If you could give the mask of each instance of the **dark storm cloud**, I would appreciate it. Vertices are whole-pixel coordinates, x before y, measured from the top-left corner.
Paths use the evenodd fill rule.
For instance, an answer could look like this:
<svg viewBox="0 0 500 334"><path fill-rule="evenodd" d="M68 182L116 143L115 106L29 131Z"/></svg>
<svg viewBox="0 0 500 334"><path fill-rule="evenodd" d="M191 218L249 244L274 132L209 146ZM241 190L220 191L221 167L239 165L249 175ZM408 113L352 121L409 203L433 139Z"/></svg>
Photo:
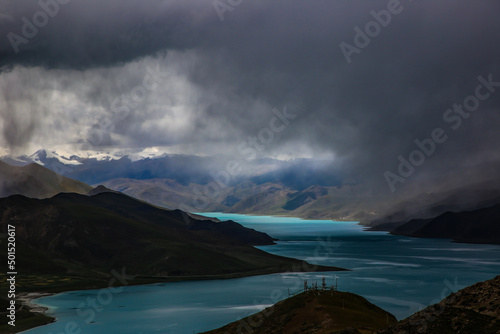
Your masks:
<svg viewBox="0 0 500 334"><path fill-rule="evenodd" d="M188 84L175 91L191 109L184 114L172 111L177 103L172 96L171 110L151 106L166 103L153 95L125 122L116 123L113 131L122 141L141 146L184 144L198 146L200 151L217 153L217 147L235 146L269 125L273 107L280 109L285 106L298 117L261 152L294 150L299 142L310 147L312 152L333 152L355 179L376 181L386 187L383 173L387 170L397 172L399 154L406 158L415 148L414 140L428 138L436 127L446 129L448 138L410 179L416 179L490 159L498 159L500 91L493 94L455 131L443 119L443 112L473 93L478 83L477 77L492 74L494 81L500 81L500 21L500 4L493 1L401 1L390 22L371 38L368 45L351 54L349 63L339 46L343 42L355 46L355 26L364 31L366 23L375 20L370 11L386 10L393 1L243 1L231 11L226 11L222 22L210 1L72 1L59 7L59 11L28 43L20 45L16 54L7 38L2 38L0 46L0 65L5 71L19 66L82 71L100 71L103 77L112 69L125 68L124 64L151 56L162 60L177 70ZM24 17L31 18L41 8L36 1L4 2L1 35L6 37L9 32L20 34ZM109 111L111 96L129 92L145 75L133 75L134 84L110 84L105 81L93 82L94 94L84 93L88 103ZM171 113L173 119L186 118L189 122L182 132L166 131L148 121L160 119L164 113ZM174 92L167 80L157 94L167 95ZM178 51L181 59L167 56ZM182 60L183 56L192 57L192 61Z"/></svg>
<svg viewBox="0 0 500 334"><path fill-rule="evenodd" d="M167 2L157 1L148 1L144 3L129 0L121 1L47 1L30 0L26 1L3 1L3 13L10 16L4 20L1 30L2 39L0 46L1 67L5 69L17 64L28 66L44 66L50 68L73 68L82 69L98 66L107 66L127 62L177 45L181 33L178 12L182 6L186 9L185 18L188 14L189 10L181 5L179 9L175 8ZM54 13L51 15L39 16L39 12ZM40 22L38 28L35 22Z"/></svg>

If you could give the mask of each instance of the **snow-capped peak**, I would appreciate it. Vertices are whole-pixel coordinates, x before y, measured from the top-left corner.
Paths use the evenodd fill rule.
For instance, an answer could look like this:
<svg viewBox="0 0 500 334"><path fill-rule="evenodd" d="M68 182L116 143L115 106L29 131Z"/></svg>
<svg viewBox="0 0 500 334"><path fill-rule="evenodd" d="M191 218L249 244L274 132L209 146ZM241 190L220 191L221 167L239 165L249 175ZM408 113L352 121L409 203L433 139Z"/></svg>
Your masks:
<svg viewBox="0 0 500 334"><path fill-rule="evenodd" d="M41 165L45 165L48 163L58 162L65 165L82 165L87 160L108 161L121 159L126 157L132 161L136 161L164 157L168 154L154 147L138 150L126 150L122 149L118 150L94 151L88 150L81 150L76 153L67 148L61 147L62 148L50 149L40 149L28 156L24 155L19 157L11 158L9 159L15 159L26 163L30 163L34 162Z"/></svg>
<svg viewBox="0 0 500 334"><path fill-rule="evenodd" d="M118 160L126 157L132 161L138 161L146 159L153 159L168 156L161 148L153 147L142 149L121 149L100 151L84 150L74 150L70 147L61 146L56 148L46 149L42 148L30 155L15 156L5 155L1 156L0 159L6 162L17 165L25 165L31 163L36 163L45 166L49 168L53 167L54 163L57 165L76 166L84 164L88 161L107 161Z"/></svg>
<svg viewBox="0 0 500 334"><path fill-rule="evenodd" d="M41 165L45 165L49 159L55 159L61 163L67 165L81 165L82 163L78 157L74 155L70 156L62 155L54 150L50 150L40 149L33 154L27 157L29 162L34 162Z"/></svg>

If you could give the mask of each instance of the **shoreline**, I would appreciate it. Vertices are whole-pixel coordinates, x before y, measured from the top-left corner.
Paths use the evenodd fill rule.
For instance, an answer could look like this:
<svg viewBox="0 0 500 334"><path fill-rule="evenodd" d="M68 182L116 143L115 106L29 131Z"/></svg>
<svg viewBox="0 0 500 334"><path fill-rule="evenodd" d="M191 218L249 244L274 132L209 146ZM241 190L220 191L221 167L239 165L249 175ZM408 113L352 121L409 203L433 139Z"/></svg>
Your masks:
<svg viewBox="0 0 500 334"><path fill-rule="evenodd" d="M21 303L22 307L25 307L32 313L40 314L46 316L46 312L50 309L48 307L42 306L32 302L32 300L55 295L58 293L40 292L20 292L18 296L17 300Z"/></svg>
<svg viewBox="0 0 500 334"><path fill-rule="evenodd" d="M287 273L322 272L337 271L352 271L349 269L309 264L316 267L315 270L303 271L278 271L274 270L264 271L257 271L241 273L214 275L179 276L161 277L136 275L126 286L151 285L161 283L196 281L200 281L221 280L243 278L255 276L274 275L272 274ZM48 307L42 306L32 301L43 297L53 296L65 292L92 290L103 289L108 287L107 283L103 281L99 281L96 285L88 288L74 286L67 289L62 288L57 290L59 292L23 292L19 294L17 300L22 304L21 309L26 309L30 314L40 316L45 318L47 322L26 328L21 329L18 331L15 330L11 333L18 333L49 324L57 321L57 318L47 315Z"/></svg>
<svg viewBox="0 0 500 334"><path fill-rule="evenodd" d="M18 333L23 332L55 322L57 318L46 314L49 310L49 307L42 306L33 302L33 300L54 295L57 293L43 292L22 292L16 295L16 315L15 326L12 326L6 323L2 323L0 327L0 332L5 333Z"/></svg>
<svg viewBox="0 0 500 334"><path fill-rule="evenodd" d="M307 267L298 266L305 261L293 258L288 258L297 262L295 267L292 262L288 268L278 267L271 267L252 271L232 273L209 275L171 276L161 276L135 275L125 286L147 285L171 282L199 281L220 280L242 278L256 276L290 273L346 271L351 271L350 269L307 263ZM104 289L108 287L108 279L104 277L97 277L89 279L81 277L82 281L65 286L53 286L46 292L43 288L37 291L24 292L18 295L18 301L22 305L21 309L28 311L33 316L37 315L45 319L45 323L41 323L25 328L13 331L13 333L23 332L35 328L49 324L58 320L54 317L47 315L49 308L44 306L39 305L33 302L36 299L56 295L63 292ZM304 221L309 220L336 221L328 219L314 219L298 217L293 217ZM203 216L206 219L218 219L213 217ZM201 218L202 214L198 213L193 214ZM290 218L289 216L280 216L277 217ZM360 223L355 221L348 221L352 223ZM272 218L278 216L268 216Z"/></svg>
<svg viewBox="0 0 500 334"><path fill-rule="evenodd" d="M357 223L357 225L362 225L364 226L362 222L358 220L353 220L341 218L337 218L333 219L329 218L309 218L298 216L279 214L274 215L270 214L256 214L246 213L226 212L215 211L213 212L193 213L200 217L204 217L212 219L221 219L214 217L204 216L204 214L211 214L215 213L226 214L232 214L246 216L270 217L291 218L297 218L301 220L310 221L310 220L315 221L327 221L340 222L353 223Z"/></svg>

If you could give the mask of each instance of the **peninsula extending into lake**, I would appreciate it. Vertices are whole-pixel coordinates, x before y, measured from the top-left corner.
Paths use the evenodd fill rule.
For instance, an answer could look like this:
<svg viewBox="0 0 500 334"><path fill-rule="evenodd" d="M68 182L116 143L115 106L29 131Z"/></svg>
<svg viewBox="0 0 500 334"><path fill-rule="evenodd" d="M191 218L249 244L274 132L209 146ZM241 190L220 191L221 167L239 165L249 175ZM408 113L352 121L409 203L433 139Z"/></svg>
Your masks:
<svg viewBox="0 0 500 334"><path fill-rule="evenodd" d="M133 285L177 281L226 279L284 272L341 271L346 269L330 266L315 265L299 260L270 254L253 246L260 245L272 245L276 240L264 233L244 227L233 221L217 222L209 219L201 220L179 210L169 210L153 206L125 195L102 188L91 196L72 193L62 193L48 199L39 200L16 195L0 199L0 211L4 213L1 222L2 228L9 224L16 226L16 240L18 252L16 256L17 266L23 270L23 274L17 276L17 283L23 293L17 300L16 308L24 311L18 314L15 332L52 321L41 315L38 307L33 314L26 313L34 307L28 303L30 299L40 295L27 293L51 293L74 290L103 288L111 285ZM13 330L2 319L1 328ZM1 297L2 305L8 307L9 302ZM6 289L8 283L4 277L2 285ZM1 253L7 257L6 248L2 248Z"/></svg>

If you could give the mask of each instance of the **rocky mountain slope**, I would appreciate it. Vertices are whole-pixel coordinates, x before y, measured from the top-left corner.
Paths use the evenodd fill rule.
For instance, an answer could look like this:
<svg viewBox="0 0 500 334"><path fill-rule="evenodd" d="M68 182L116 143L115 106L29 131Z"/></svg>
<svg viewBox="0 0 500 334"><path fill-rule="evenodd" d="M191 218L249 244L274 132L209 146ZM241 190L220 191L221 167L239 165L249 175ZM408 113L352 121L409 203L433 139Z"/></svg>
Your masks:
<svg viewBox="0 0 500 334"><path fill-rule="evenodd" d="M390 334L415 333L438 334L496 334L500 333L500 275L495 278L484 282L478 283L452 294L437 304L432 305L399 322L388 329L377 332L377 334Z"/></svg>

